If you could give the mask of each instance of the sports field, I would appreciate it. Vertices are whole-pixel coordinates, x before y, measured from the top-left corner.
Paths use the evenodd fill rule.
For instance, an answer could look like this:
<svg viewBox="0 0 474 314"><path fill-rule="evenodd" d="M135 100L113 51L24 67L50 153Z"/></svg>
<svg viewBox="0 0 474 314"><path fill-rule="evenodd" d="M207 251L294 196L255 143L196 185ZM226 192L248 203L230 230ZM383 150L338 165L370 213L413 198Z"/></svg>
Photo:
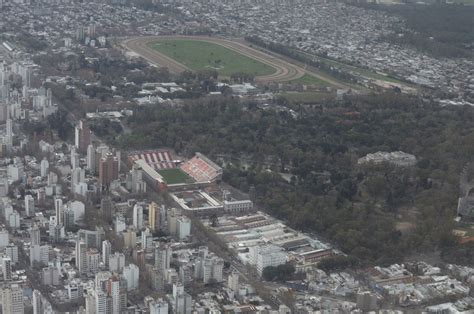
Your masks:
<svg viewBox="0 0 474 314"><path fill-rule="evenodd" d="M167 169L159 170L158 173L163 176L163 177L167 184L171 184L188 183L195 181L185 173L179 169L175 168L177 169Z"/></svg>
<svg viewBox="0 0 474 314"><path fill-rule="evenodd" d="M256 76L270 75L276 71L276 69L268 65L241 54L237 52L217 44L206 41L183 39L161 39L147 44L150 47L182 64L192 70L197 71L207 69L217 69L219 76L229 77L235 73L244 73Z"/></svg>

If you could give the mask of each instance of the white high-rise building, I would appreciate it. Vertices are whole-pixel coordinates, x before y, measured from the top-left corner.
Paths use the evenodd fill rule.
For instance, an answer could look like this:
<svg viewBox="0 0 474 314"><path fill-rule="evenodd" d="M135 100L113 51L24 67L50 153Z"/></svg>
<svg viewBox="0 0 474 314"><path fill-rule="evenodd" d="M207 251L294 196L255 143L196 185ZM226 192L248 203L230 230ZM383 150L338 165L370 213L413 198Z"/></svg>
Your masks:
<svg viewBox="0 0 474 314"><path fill-rule="evenodd" d="M67 229L71 228L75 223L75 218L74 211L70 208L67 206L66 205L64 212L64 227Z"/></svg>
<svg viewBox="0 0 474 314"><path fill-rule="evenodd" d="M176 221L177 225L176 232L177 230L177 237L179 240L183 240L189 237L191 232L191 221L188 217L184 216L180 216Z"/></svg>
<svg viewBox="0 0 474 314"><path fill-rule="evenodd" d="M83 202L79 201L75 201L68 203L68 207L74 214L73 224L77 224L81 219L82 221L85 215L85 205Z"/></svg>
<svg viewBox="0 0 474 314"><path fill-rule="evenodd" d="M2 309L2 313L15 314L24 314L23 288L17 284L11 284L13 285L3 287L1 291Z"/></svg>
<svg viewBox="0 0 474 314"><path fill-rule="evenodd" d="M223 282L223 272L224 260L221 258L211 254L205 256L201 256L196 260L195 271L195 277L201 280L207 284L213 280L217 282Z"/></svg>
<svg viewBox="0 0 474 314"><path fill-rule="evenodd" d="M41 161L40 168L40 173L41 177L46 177L48 175L49 171L49 163L47 159L45 158Z"/></svg>
<svg viewBox="0 0 474 314"><path fill-rule="evenodd" d="M8 220L8 224L10 227L11 228L16 229L20 228L20 223L21 217L18 211L14 210L9 216Z"/></svg>
<svg viewBox="0 0 474 314"><path fill-rule="evenodd" d="M107 284L107 290L108 294L112 300L111 313L114 314L116 313L119 314L121 313L121 293L120 281L118 278L114 277L115 278L110 278Z"/></svg>
<svg viewBox="0 0 474 314"><path fill-rule="evenodd" d="M96 227L95 230L90 230L80 229L77 233L80 239L85 243L87 248L95 248L99 250L101 249L102 242L105 236L104 228L100 227Z"/></svg>
<svg viewBox="0 0 474 314"><path fill-rule="evenodd" d="M251 247L249 252L250 254L250 258L249 262L254 265L255 265L259 274L262 275L264 269L270 266L275 267L286 263L287 259L287 256L285 252L283 252L281 248L274 245L268 245L266 246L261 246Z"/></svg>
<svg viewBox="0 0 474 314"><path fill-rule="evenodd" d="M152 232L155 232L159 230L159 220L158 222L159 214L159 209L158 205L154 202L151 202L148 207L148 225L149 227Z"/></svg>
<svg viewBox="0 0 474 314"><path fill-rule="evenodd" d="M30 264L32 267L36 263L38 263L42 265L47 265L49 261L49 257L50 249L49 245L31 245L30 248Z"/></svg>
<svg viewBox="0 0 474 314"><path fill-rule="evenodd" d="M64 208L63 201L60 197L56 197L55 200L55 207L56 219L56 223L59 225L63 225L64 223Z"/></svg>
<svg viewBox="0 0 474 314"><path fill-rule="evenodd" d="M9 117L6 121L6 138L5 143L6 141L7 150L9 150L10 151L13 145L13 128L12 121Z"/></svg>
<svg viewBox="0 0 474 314"><path fill-rule="evenodd" d="M138 289L139 281L139 270L138 266L134 264L131 264L123 268L123 275L125 278L127 282L127 291L135 290Z"/></svg>
<svg viewBox="0 0 474 314"><path fill-rule="evenodd" d="M79 280L75 280L71 282L65 288L67 289L68 295L68 299L72 301L72 300L76 300L82 297L83 295L83 289L82 282L78 281Z"/></svg>
<svg viewBox="0 0 474 314"><path fill-rule="evenodd" d="M94 249L90 249L86 251L87 265L87 271L93 273L97 272L99 269L100 261L101 259L98 250Z"/></svg>
<svg viewBox="0 0 474 314"><path fill-rule="evenodd" d="M9 187L8 178L6 177L2 178L0 178L0 197L5 197L7 196L9 191Z"/></svg>
<svg viewBox="0 0 474 314"><path fill-rule="evenodd" d="M2 266L3 280L6 281L10 281L13 279L12 276L12 262L11 258L7 255L3 255L1 258L2 262Z"/></svg>
<svg viewBox="0 0 474 314"><path fill-rule="evenodd" d="M43 312L42 307L42 296L40 291L35 289L36 290L33 290L32 296L33 314L40 314Z"/></svg>
<svg viewBox="0 0 474 314"><path fill-rule="evenodd" d="M3 61L2 64L0 66L0 87L3 87L5 85L7 77L7 72L8 72L6 68L5 69L5 64ZM3 4L4 1L2 0L0 2L1 3ZM0 7L1 9L1 4Z"/></svg>
<svg viewBox="0 0 474 314"><path fill-rule="evenodd" d="M157 226L159 230L165 230L166 225L167 221L167 210L165 206L163 205L162 204L159 208L159 214Z"/></svg>
<svg viewBox="0 0 474 314"><path fill-rule="evenodd" d="M130 170L130 175L131 183L130 181L131 186L130 188L133 194L138 194L146 192L146 184L143 178L143 171L138 165L134 164L131 171Z"/></svg>
<svg viewBox="0 0 474 314"><path fill-rule="evenodd" d="M0 250L3 250L7 245L8 247L9 241L9 232L6 230L0 230Z"/></svg>
<svg viewBox="0 0 474 314"><path fill-rule="evenodd" d="M135 204L133 210L133 225L137 230L141 230L143 227L143 208L141 205Z"/></svg>
<svg viewBox="0 0 474 314"><path fill-rule="evenodd" d="M32 228L30 230L30 239L31 245L40 245L41 241L40 234L40 230L37 225L38 224L33 224Z"/></svg>
<svg viewBox="0 0 474 314"><path fill-rule="evenodd" d="M184 286L180 283L176 283L174 284L173 285L173 313L188 314L190 314L192 310L192 300L191 296L184 291Z"/></svg>
<svg viewBox="0 0 474 314"><path fill-rule="evenodd" d="M70 155L71 163L71 168L74 169L79 167L79 162L80 160L79 153L77 152L75 147L72 147L71 150L71 157Z"/></svg>
<svg viewBox="0 0 474 314"><path fill-rule="evenodd" d="M170 245L168 244L160 244L155 247L155 266L163 275L167 269L170 268L170 264L172 255L172 250Z"/></svg>
<svg viewBox="0 0 474 314"><path fill-rule="evenodd" d="M56 216L50 216L49 223L49 236L52 241L55 242L59 241L65 237L65 228L63 224L60 224L59 224ZM65 220L65 214L63 211L60 216L62 219L62 221L64 224Z"/></svg>
<svg viewBox="0 0 474 314"><path fill-rule="evenodd" d="M146 251L151 252L153 249L153 236L148 227L144 231L143 230L141 235L142 245L142 249Z"/></svg>
<svg viewBox="0 0 474 314"><path fill-rule="evenodd" d="M3 211L4 217L8 225L9 221L9 218L10 216L13 212L13 207L12 205L8 203L9 204L5 204L4 207Z"/></svg>
<svg viewBox="0 0 474 314"><path fill-rule="evenodd" d="M227 285L229 289L230 289L235 293L233 294L237 295L239 291L239 274L235 269L229 276Z"/></svg>
<svg viewBox="0 0 474 314"><path fill-rule="evenodd" d="M20 160L19 162L16 162L7 166L7 170L8 178L13 181L15 182L18 181L23 181L25 177L24 165L23 164Z"/></svg>
<svg viewBox="0 0 474 314"><path fill-rule="evenodd" d="M100 271L95 274L94 287L99 289L104 290L106 289L106 284L109 279L112 275L112 273L108 271Z"/></svg>
<svg viewBox="0 0 474 314"><path fill-rule="evenodd" d="M119 234L126 230L127 226L125 219L123 216L123 215L120 214L116 216L114 220L114 228L116 233Z"/></svg>
<svg viewBox="0 0 474 314"><path fill-rule="evenodd" d="M25 195L25 200L24 198L25 204L25 212L27 217L30 217L34 216L35 212L35 204L33 196L28 194L29 195Z"/></svg>
<svg viewBox="0 0 474 314"><path fill-rule="evenodd" d="M90 173L94 174L96 171L96 153L94 145L90 144L89 144L87 148L87 154L86 163L87 171L88 169Z"/></svg>
<svg viewBox="0 0 474 314"><path fill-rule="evenodd" d="M71 190L72 192L78 194L82 194L77 192L78 191L78 187L82 185L83 186L85 185L87 191L87 185L85 182L85 170L81 168L77 167L72 170L71 177Z"/></svg>
<svg viewBox="0 0 474 314"><path fill-rule="evenodd" d="M107 268L109 265L109 258L112 252L112 247L110 241L106 240L102 241L102 262Z"/></svg>
<svg viewBox="0 0 474 314"><path fill-rule="evenodd" d="M85 313L88 314L95 314L96 312L95 292L95 289L88 289L85 295Z"/></svg>
<svg viewBox="0 0 474 314"><path fill-rule="evenodd" d="M74 194L84 196L82 197L86 197L88 191L88 187L87 183L83 182L80 183L74 186L73 191Z"/></svg>
<svg viewBox="0 0 474 314"><path fill-rule="evenodd" d="M15 244L11 243L6 247L4 252L11 260L13 265L17 264L18 262L18 248Z"/></svg>
<svg viewBox="0 0 474 314"><path fill-rule="evenodd" d="M95 313L98 314L106 314L108 313L107 308L107 301L108 297L106 293L103 291L99 289L94 289L95 305Z"/></svg>
<svg viewBox="0 0 474 314"><path fill-rule="evenodd" d="M122 272L122 271L125 266L125 255L122 253L116 252L113 254L109 255L108 263L108 267L109 271L114 272L118 272L116 273Z"/></svg>
<svg viewBox="0 0 474 314"><path fill-rule="evenodd" d="M22 82L24 87L28 90L31 86L31 78L33 70L33 65L31 64L21 64L19 69L19 73L22 78Z"/></svg>
<svg viewBox="0 0 474 314"><path fill-rule="evenodd" d="M86 273L88 272L87 261L87 257L86 252L87 254L87 249L86 244L82 241L78 239L76 240L75 257L76 263L76 267L81 275Z"/></svg>
<svg viewBox="0 0 474 314"><path fill-rule="evenodd" d="M55 173L51 171L48 174L47 182L48 186L50 186L54 185L58 183L58 175Z"/></svg>
<svg viewBox="0 0 474 314"><path fill-rule="evenodd" d="M162 299L156 299L158 300L154 300L149 303L149 310L150 314L168 314L169 312L169 307L167 302Z"/></svg>
<svg viewBox="0 0 474 314"><path fill-rule="evenodd" d="M42 284L45 285L55 286L59 285L60 281L60 273L57 267L55 267L51 262L48 266L42 269L41 278L42 276Z"/></svg>

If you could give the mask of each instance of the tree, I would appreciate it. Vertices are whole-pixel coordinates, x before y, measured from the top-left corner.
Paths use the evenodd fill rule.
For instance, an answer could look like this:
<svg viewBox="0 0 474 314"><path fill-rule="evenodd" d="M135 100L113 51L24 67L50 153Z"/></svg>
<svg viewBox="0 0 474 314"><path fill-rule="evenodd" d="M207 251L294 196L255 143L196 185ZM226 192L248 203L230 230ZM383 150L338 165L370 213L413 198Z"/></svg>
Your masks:
<svg viewBox="0 0 474 314"><path fill-rule="evenodd" d="M265 267L262 272L262 276L265 280L270 281L285 281L290 280L293 276L295 272L295 266L290 263L286 263L275 267L271 266Z"/></svg>
<svg viewBox="0 0 474 314"><path fill-rule="evenodd" d="M216 215L215 213L211 215L209 219L210 223L212 227L217 227L219 223L217 213Z"/></svg>
<svg viewBox="0 0 474 314"><path fill-rule="evenodd" d="M277 268L272 266L267 266L269 267L265 267L262 272L262 277L267 281L274 281L278 276Z"/></svg>
<svg viewBox="0 0 474 314"><path fill-rule="evenodd" d="M408 96L387 93L378 95L348 97L344 102L329 102L324 110L301 109L303 113L296 119L272 109L264 109L241 100L230 98L183 99L182 106L159 105L138 107L126 122L131 133L119 135L118 143L129 150L162 146L175 147L179 155L190 156L198 150L213 159L225 161L223 180L234 187L249 190L253 201L261 208L276 217L284 220L291 226L305 231L318 233L337 244L342 251L368 263L387 262L399 262L403 256L415 250L445 247L453 244L452 231L458 192L459 174L467 162L471 160L474 151L469 144L474 138L474 107L443 107ZM397 167L388 163L361 166L356 163L359 158L375 151L395 151L401 149L415 155L420 162L412 167ZM401 211L408 208L417 213L409 222L417 226L412 234L401 234L397 228ZM279 173L283 167L287 173L298 178L287 183ZM417 145L408 148L406 139L414 139Z"/></svg>
<svg viewBox="0 0 474 314"><path fill-rule="evenodd" d="M317 267L327 272L337 271L342 270L348 268L352 268L358 265L359 263L357 259L350 256L339 255L335 256L329 257L323 259L318 263Z"/></svg>

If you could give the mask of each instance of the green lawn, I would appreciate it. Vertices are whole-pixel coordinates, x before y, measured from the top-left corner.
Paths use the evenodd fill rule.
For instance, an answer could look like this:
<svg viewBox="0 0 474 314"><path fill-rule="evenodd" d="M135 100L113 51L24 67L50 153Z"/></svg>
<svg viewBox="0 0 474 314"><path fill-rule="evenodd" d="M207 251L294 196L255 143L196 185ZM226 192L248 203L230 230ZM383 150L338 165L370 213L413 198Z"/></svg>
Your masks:
<svg viewBox="0 0 474 314"><path fill-rule="evenodd" d="M327 82L321 79L316 77L309 74L304 74L302 77L294 80L290 81L290 83L299 84L310 85L329 86L331 85Z"/></svg>
<svg viewBox="0 0 474 314"><path fill-rule="evenodd" d="M272 67L224 47L217 44L195 40L185 40L163 39L147 44L152 48L167 56L172 58L182 64L195 71L207 69L216 69L220 76L229 77L234 73L240 72L257 76L273 74L276 70Z"/></svg>
<svg viewBox="0 0 474 314"><path fill-rule="evenodd" d="M194 180L181 170L176 168L177 169L167 169L159 170L158 173L163 176L163 177L167 184L175 184L193 182L193 181Z"/></svg>

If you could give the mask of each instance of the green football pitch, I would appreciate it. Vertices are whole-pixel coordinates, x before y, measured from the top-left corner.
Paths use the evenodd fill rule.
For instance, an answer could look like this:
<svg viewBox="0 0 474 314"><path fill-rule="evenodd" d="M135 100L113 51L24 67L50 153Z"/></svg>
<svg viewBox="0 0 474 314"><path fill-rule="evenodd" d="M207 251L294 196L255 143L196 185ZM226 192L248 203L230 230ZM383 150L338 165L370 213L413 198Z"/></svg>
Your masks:
<svg viewBox="0 0 474 314"><path fill-rule="evenodd" d="M174 168L176 169L167 169L159 170L158 172L164 179L167 184L171 184L188 183L193 182L194 180L180 169Z"/></svg>

